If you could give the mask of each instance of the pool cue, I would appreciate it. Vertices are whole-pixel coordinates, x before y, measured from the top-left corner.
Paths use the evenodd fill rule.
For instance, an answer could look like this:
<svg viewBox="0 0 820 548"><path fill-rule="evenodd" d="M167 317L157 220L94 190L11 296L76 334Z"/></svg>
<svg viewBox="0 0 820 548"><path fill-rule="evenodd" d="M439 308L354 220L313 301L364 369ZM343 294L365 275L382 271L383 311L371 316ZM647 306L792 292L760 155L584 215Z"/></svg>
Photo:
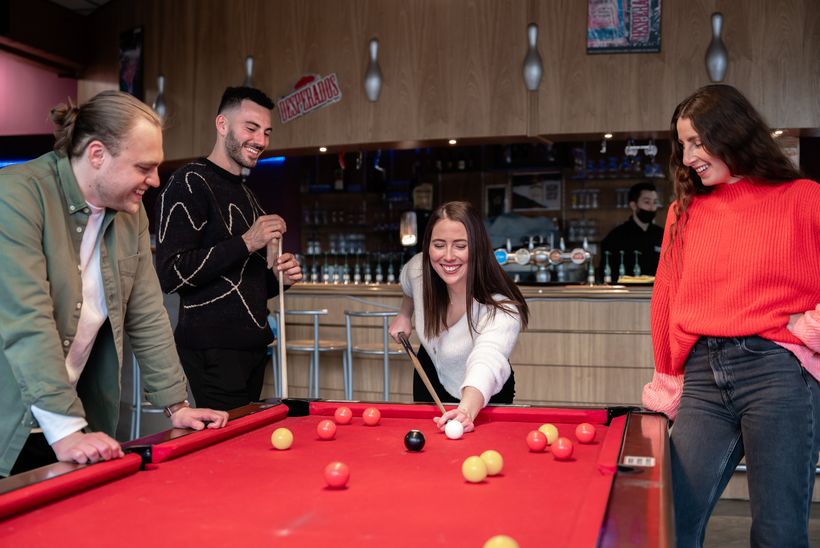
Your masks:
<svg viewBox="0 0 820 548"><path fill-rule="evenodd" d="M423 369L417 357L404 332L399 332L398 337L405 351L413 364L416 371L420 377L439 410L443 415L446 411L441 401L435 391L427 375Z"/></svg>
<svg viewBox="0 0 820 548"><path fill-rule="evenodd" d="M285 272L279 272L278 277L279 317L279 329L277 335L280 354L280 363L281 395L282 399L288 399L287 363L285 325L284 278ZM276 258L282 255L282 242L283 238L278 238L278 249L274 248L273 240L269 242L267 248L268 266L275 269L276 263Z"/></svg>

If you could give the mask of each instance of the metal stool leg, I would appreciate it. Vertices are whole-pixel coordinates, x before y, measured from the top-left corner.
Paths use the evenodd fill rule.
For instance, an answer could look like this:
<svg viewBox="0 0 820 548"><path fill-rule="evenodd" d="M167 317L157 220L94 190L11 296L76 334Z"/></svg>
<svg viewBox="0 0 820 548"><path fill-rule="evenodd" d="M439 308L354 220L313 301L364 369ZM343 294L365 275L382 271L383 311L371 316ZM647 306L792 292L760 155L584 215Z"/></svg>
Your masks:
<svg viewBox="0 0 820 548"><path fill-rule="evenodd" d="M279 379L277 354L277 350L271 347L271 365L272 381L274 385L274 393L275 397L279 397L281 392ZM278 343L276 346L278 347Z"/></svg>
<svg viewBox="0 0 820 548"><path fill-rule="evenodd" d="M277 369L277 382L278 392L277 396L281 398L284 390L282 378L282 370L281 365ZM277 343L277 352L278 364L282 364L282 354L285 350L282 345Z"/></svg>
<svg viewBox="0 0 820 548"><path fill-rule="evenodd" d="M275 339L274 343L271 343L276 347L270 346L272 373L272 381L274 385L274 397L281 397L281 374L279 370L280 356L280 349L278 329L278 324L275 315L268 315L268 322Z"/></svg>
<svg viewBox="0 0 820 548"><path fill-rule="evenodd" d="M132 356L133 379L135 401L134 406L135 412L135 416L132 422L132 439L136 439L140 436L141 430L142 401L141 378L138 363L136 357Z"/></svg>
<svg viewBox="0 0 820 548"><path fill-rule="evenodd" d="M349 390L350 384L350 365L348 361L346 352L342 352L343 377L344 391L345 395L345 399L350 399L347 394Z"/></svg>
<svg viewBox="0 0 820 548"><path fill-rule="evenodd" d="M350 316L345 315L346 323L346 333L347 347L345 352L347 363L346 365L347 369L345 375L345 400L352 400L352 351L351 328L351 323Z"/></svg>
<svg viewBox="0 0 820 548"><path fill-rule="evenodd" d="M384 379L384 401L389 401L389 357L388 352L389 348L388 337L388 326L387 317L383 317L383 357Z"/></svg>
<svg viewBox="0 0 820 548"><path fill-rule="evenodd" d="M319 320L318 316L314 316L313 320L314 322L314 364L313 369L314 379L313 377L314 385L314 393L313 397L319 398L319 361L320 357L319 350Z"/></svg>

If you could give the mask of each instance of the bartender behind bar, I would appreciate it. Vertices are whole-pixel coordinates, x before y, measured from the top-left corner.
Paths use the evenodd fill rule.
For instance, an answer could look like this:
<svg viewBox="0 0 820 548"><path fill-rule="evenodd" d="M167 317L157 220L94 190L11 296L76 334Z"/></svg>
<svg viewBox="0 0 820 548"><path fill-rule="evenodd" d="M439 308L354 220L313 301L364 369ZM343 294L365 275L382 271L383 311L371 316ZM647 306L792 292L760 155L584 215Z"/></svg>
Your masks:
<svg viewBox="0 0 820 548"><path fill-rule="evenodd" d="M617 283L620 273L630 276L645 275L654 276L658 265L664 229L653 223L659 205L658 196L655 185L648 181L635 184L630 189L628 196L628 204L633 213L627 221L613 229L602 241L598 278L605 281L605 266L608 258L611 273L612 283ZM640 270L635 269L636 255Z"/></svg>

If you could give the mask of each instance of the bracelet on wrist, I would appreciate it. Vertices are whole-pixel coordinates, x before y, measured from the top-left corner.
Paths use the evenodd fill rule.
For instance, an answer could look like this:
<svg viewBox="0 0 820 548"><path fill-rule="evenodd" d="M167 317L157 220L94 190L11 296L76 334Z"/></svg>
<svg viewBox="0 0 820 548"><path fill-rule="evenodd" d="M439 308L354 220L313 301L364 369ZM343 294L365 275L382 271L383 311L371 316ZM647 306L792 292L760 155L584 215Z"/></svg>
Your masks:
<svg viewBox="0 0 820 548"><path fill-rule="evenodd" d="M167 418L171 418L172 415L179 410L186 407L191 407L187 399L182 401L171 405L164 408L163 412Z"/></svg>

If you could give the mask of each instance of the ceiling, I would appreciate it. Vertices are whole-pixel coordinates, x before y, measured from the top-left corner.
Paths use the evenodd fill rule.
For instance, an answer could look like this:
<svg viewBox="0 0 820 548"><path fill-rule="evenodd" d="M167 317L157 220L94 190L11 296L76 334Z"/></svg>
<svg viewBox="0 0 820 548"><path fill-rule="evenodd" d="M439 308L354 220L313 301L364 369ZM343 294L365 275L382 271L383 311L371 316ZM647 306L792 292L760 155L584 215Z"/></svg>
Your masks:
<svg viewBox="0 0 820 548"><path fill-rule="evenodd" d="M89 15L102 5L106 4L110 0L50 0L52 3L57 4L73 11L80 15Z"/></svg>

